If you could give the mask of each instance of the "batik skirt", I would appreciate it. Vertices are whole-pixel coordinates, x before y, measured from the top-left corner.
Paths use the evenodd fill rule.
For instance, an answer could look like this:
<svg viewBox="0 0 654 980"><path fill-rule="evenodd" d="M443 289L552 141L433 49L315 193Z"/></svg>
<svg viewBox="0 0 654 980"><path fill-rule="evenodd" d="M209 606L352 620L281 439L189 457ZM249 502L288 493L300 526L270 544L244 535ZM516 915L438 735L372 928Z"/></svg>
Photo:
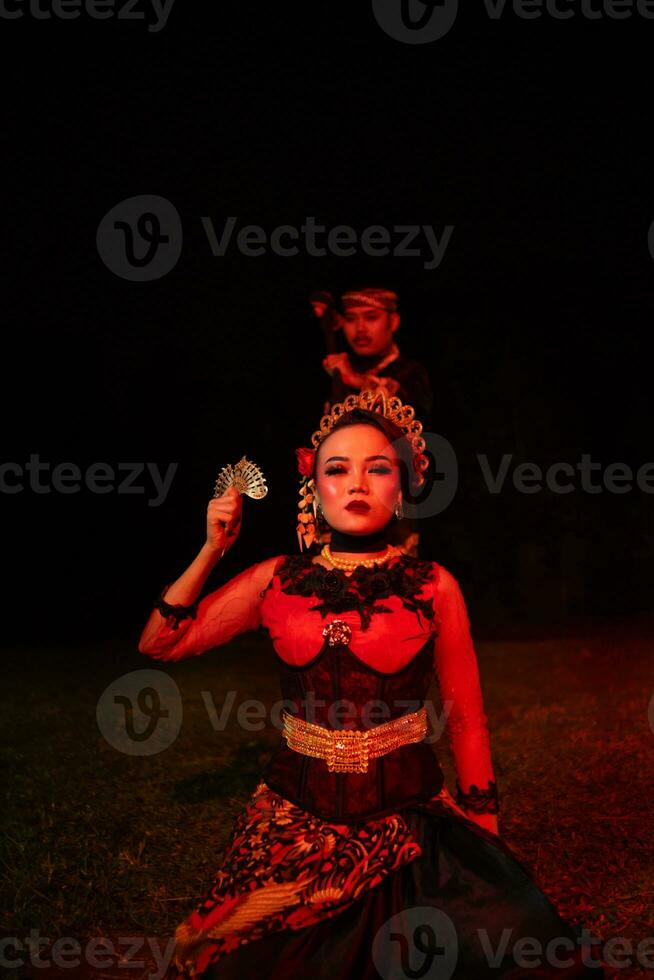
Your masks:
<svg viewBox="0 0 654 980"><path fill-rule="evenodd" d="M261 781L234 823L221 866L206 896L176 931L176 947L167 980L242 980L253 975L275 980L307 976L314 980L387 980L411 977L468 980L496 977L562 978L606 977L589 932L564 920L535 882L529 870L501 839L466 817L446 788L427 802L357 824L330 823L288 801Z"/></svg>

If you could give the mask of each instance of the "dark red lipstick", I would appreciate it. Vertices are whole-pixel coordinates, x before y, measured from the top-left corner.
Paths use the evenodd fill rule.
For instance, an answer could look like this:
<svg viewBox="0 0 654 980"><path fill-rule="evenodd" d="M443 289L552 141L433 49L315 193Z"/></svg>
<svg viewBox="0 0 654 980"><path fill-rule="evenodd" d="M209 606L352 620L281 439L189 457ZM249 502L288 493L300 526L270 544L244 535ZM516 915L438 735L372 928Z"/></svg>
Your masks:
<svg viewBox="0 0 654 980"><path fill-rule="evenodd" d="M349 510L364 511L370 511L370 506L364 501L351 501L345 508Z"/></svg>

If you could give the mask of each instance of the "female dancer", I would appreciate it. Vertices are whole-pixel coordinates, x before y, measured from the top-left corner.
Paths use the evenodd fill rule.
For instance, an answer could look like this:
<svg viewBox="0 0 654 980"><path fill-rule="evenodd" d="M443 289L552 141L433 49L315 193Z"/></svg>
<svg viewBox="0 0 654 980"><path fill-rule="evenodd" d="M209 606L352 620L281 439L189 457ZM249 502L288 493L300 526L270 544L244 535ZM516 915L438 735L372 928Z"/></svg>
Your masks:
<svg viewBox="0 0 654 980"><path fill-rule="evenodd" d="M210 570L239 536L243 499L234 487L208 505L206 542L187 570L163 592L142 633L139 650L156 659L172 662L220 646L244 631L264 626L272 639L284 700L282 741L232 830L222 864L205 896L178 929L171 977L238 978L255 975L281 980L307 973L314 980L364 980L397 977L604 977L577 927L565 922L498 834L498 799L478 670L465 603L456 579L442 565L403 554L386 542L389 524L401 515L402 497L424 481L425 444L412 407L368 390L335 406L312 437L312 447L296 450L302 482L298 535L305 554L272 557L252 566L197 602ZM437 757L426 741L426 696L437 676L456 773L456 800L448 792ZM331 542L319 550L320 528L331 530Z"/></svg>

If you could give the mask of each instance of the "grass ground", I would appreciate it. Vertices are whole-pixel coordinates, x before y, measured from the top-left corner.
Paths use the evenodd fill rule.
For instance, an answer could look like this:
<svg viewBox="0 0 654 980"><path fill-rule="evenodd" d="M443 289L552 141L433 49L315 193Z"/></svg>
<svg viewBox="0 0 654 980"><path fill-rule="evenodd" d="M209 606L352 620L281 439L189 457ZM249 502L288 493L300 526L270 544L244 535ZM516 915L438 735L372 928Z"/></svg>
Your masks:
<svg viewBox="0 0 654 980"><path fill-rule="evenodd" d="M1 854L5 883L3 935L26 939L32 929L45 938L113 937L114 948L141 965L47 970L31 966L28 954L13 976L66 977L146 977L157 973L146 944L131 952L125 937L157 937L163 947L210 882L237 813L242 808L280 737L269 721L261 731L243 731L235 715L240 701L255 697L269 707L279 698L275 661L266 637L251 633L216 651L169 666L142 656L127 644L107 643L88 648L11 651L5 654L2 752L6 787ZM500 832L565 918L587 925L603 942L621 937L634 945L654 934L654 708L647 714L654 689L651 622L635 621L611 626L477 643L494 764L501 795ZM180 689L184 713L180 733L169 749L150 756L128 756L109 745L98 729L95 707L103 690L117 677L138 669L166 669ZM206 702L219 711L229 690L237 697L224 731L213 729ZM611 977L654 975L654 940L650 949L651 967L616 968ZM444 741L436 744L451 789L453 772Z"/></svg>

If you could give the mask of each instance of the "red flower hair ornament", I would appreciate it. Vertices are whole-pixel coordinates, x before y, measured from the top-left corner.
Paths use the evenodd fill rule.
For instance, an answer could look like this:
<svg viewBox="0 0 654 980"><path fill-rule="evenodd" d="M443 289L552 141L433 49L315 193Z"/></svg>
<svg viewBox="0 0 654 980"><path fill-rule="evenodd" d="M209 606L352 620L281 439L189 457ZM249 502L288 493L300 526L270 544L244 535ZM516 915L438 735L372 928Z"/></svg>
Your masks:
<svg viewBox="0 0 654 980"><path fill-rule="evenodd" d="M298 463L298 471L302 476L311 477L313 476L315 466L316 450L311 448L301 447L295 450Z"/></svg>
<svg viewBox="0 0 654 980"><path fill-rule="evenodd" d="M295 450L297 458L298 472L302 475L298 516L297 533L300 552L304 548L309 549L313 543L320 540L320 535L317 525L318 519L315 492L314 470L315 471L316 448L300 447Z"/></svg>

